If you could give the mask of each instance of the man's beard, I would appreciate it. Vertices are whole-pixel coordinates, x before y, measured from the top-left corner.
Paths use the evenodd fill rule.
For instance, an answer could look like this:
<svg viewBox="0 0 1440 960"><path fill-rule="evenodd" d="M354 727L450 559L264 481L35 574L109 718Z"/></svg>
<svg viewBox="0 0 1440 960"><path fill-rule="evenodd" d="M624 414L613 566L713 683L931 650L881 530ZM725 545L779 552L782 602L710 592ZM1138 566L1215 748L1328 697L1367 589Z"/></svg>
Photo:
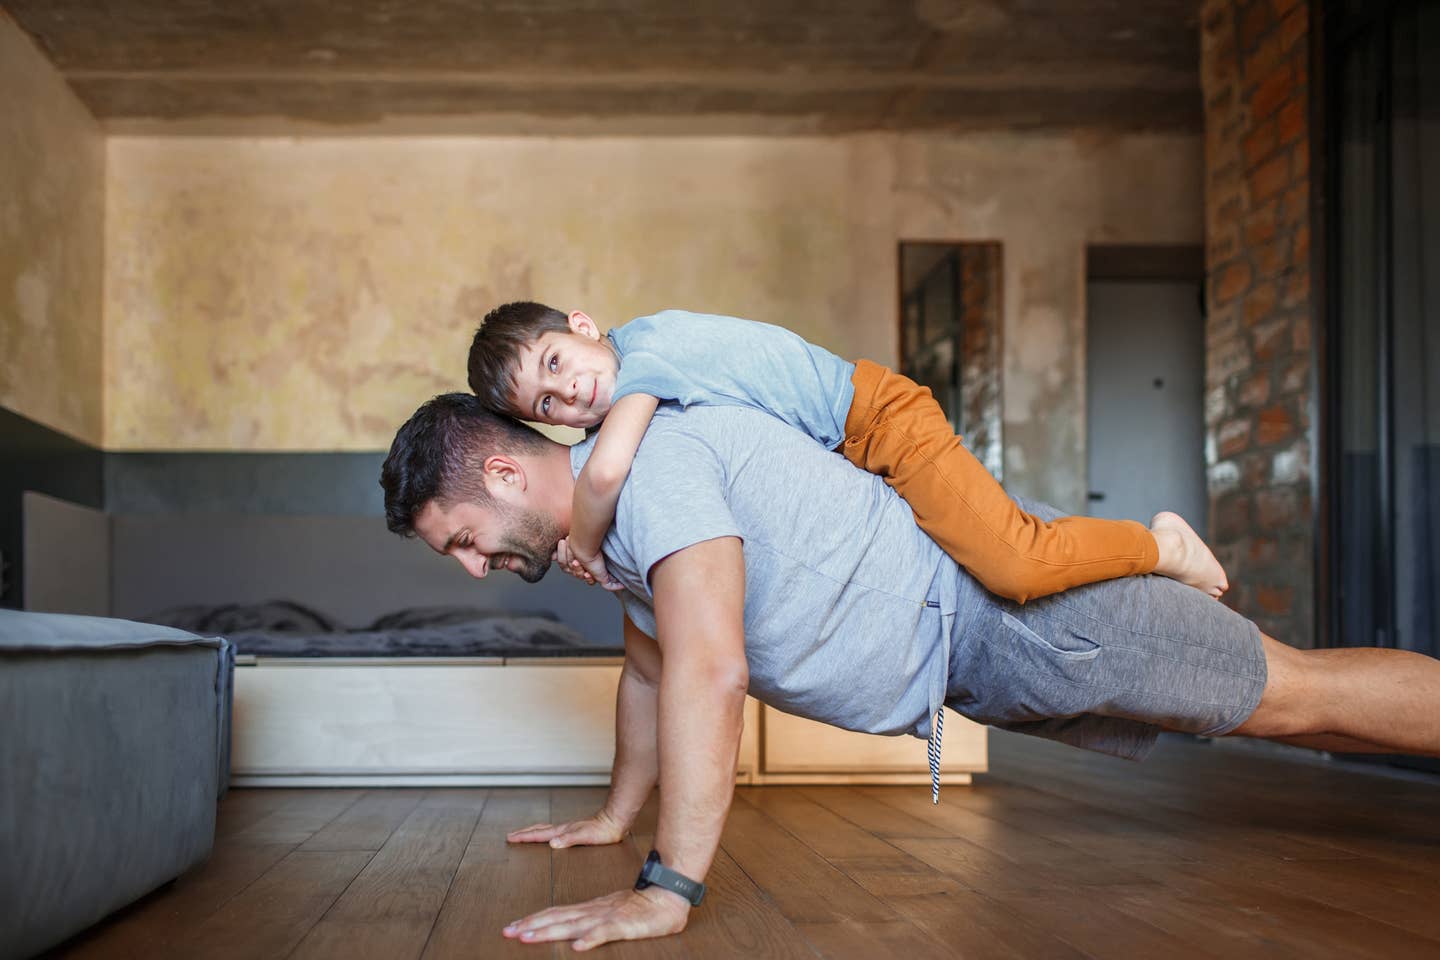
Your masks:
<svg viewBox="0 0 1440 960"><path fill-rule="evenodd" d="M515 571L525 582L534 583L540 581L548 570L558 542L565 535L555 518L548 513L515 508L506 510L506 518L509 527L500 544L502 551L520 560L522 569Z"/></svg>

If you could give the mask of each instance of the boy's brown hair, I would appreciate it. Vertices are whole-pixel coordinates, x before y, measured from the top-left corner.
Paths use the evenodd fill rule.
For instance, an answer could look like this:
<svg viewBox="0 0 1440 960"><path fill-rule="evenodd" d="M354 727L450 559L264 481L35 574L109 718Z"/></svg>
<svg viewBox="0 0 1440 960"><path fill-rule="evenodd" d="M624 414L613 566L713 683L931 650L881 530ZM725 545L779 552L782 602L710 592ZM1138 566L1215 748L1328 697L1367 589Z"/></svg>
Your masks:
<svg viewBox="0 0 1440 960"><path fill-rule="evenodd" d="M485 407L497 413L520 417L513 400L517 386L515 374L521 349L532 344L547 332L570 332L567 314L540 303L525 301L506 303L490 311L483 319L473 338L469 353L467 366L469 387Z"/></svg>

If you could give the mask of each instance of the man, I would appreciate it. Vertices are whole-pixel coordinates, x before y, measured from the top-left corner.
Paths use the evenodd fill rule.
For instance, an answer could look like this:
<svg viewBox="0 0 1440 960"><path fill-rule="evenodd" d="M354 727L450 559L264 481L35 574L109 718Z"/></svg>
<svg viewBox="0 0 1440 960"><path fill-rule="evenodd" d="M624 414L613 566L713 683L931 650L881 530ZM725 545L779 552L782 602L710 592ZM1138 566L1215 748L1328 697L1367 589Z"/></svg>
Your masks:
<svg viewBox="0 0 1440 960"><path fill-rule="evenodd" d="M610 792L603 809L584 821L519 830L509 839L565 846L619 841L657 781L662 789L654 864L646 862L643 884L589 902L544 910L506 928L505 935L527 941L572 940L577 948L680 932L716 850L731 797L746 691L777 708L853 730L934 738L932 720L943 703L978 721L1136 759L1148 752L1159 729L1273 738L1327 749L1440 754L1440 663L1415 654L1377 650L1297 651L1262 635L1254 625L1195 589L1156 576L1103 582L1019 606L987 594L914 525L908 506L882 482L763 412L726 406L660 409L635 458L603 550L611 573L624 584L626 658L617 695L617 745ZM453 557L477 578L503 567L534 583L542 576L569 524L574 483L593 442L566 448L519 424L486 413L472 395L450 394L429 401L399 430L382 471L388 526Z"/></svg>

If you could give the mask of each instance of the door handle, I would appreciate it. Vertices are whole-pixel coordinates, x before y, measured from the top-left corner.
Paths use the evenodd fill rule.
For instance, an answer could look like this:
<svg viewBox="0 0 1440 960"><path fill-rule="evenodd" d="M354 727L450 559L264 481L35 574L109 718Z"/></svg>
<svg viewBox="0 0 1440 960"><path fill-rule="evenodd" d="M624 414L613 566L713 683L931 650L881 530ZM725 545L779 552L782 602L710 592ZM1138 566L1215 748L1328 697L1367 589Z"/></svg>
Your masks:
<svg viewBox="0 0 1440 960"><path fill-rule="evenodd" d="M1106 494L1102 491L1088 491L1088 500L1092 502L1102 501L1106 499Z"/></svg>

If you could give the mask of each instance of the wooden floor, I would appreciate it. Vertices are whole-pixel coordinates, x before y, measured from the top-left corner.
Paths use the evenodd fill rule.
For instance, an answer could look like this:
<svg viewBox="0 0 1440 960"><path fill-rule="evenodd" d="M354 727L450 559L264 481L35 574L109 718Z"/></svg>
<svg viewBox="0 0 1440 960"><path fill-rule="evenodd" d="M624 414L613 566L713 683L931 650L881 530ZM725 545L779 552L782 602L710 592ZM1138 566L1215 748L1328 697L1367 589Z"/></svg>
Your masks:
<svg viewBox="0 0 1440 960"><path fill-rule="evenodd" d="M1007 734L992 738L992 771L971 787L946 788L933 808L926 788L744 788L738 791L704 903L680 938L603 947L612 957L1057 958L1440 958L1440 778L1399 778L1180 740L1164 740L1150 761L1136 765ZM235 790L222 803L216 850L210 862L55 951L62 957L465 958L568 956L568 947L519 945L499 936L502 925L546 905L589 898L630 884L654 831L654 804L629 842L605 848L506 847L504 831L533 821L570 818L593 811L604 795L596 789L474 790Z"/></svg>

